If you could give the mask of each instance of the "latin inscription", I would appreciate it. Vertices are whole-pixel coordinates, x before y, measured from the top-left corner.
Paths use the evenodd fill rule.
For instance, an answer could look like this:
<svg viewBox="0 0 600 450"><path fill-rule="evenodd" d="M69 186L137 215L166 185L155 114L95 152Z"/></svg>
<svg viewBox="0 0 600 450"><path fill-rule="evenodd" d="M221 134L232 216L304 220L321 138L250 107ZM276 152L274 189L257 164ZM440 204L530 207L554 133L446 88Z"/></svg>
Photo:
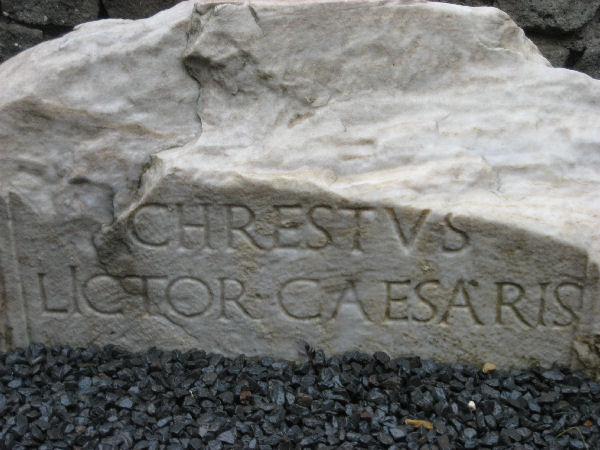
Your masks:
<svg viewBox="0 0 600 450"><path fill-rule="evenodd" d="M351 315L369 323L388 326L417 325L490 327L517 326L527 329L542 327L563 328L577 325L583 307L584 283L582 278L543 274L541 279L520 279L520 273L528 274L536 269L524 266L520 272L512 269L509 260L507 274L478 275L477 248L487 242L476 237L464 221L449 214L438 219L427 209L420 210L362 205L345 206L320 204L283 203L254 208L241 204L200 202L196 204L147 203L132 211L123 230L130 243L131 261L145 261L130 273L98 273L81 277L76 267L70 267L72 278L72 297L69 304L52 302L46 285L52 282L52 273L38 273L39 297L45 312L55 314L140 315L150 317L166 317L183 321L268 321L278 318L298 322L333 323Z"/></svg>
<svg viewBox="0 0 600 450"><path fill-rule="evenodd" d="M277 219L271 223L271 231L265 234L257 230L259 219L256 212L248 206L239 204L225 204L219 205L205 204L185 205L181 204L171 205L152 203L138 207L132 214L128 225L130 236L137 245L156 248L172 245L182 249L195 250L235 249L240 244L244 243L264 252L279 249L298 249L317 252L330 246L338 246L363 253L365 237L364 223L375 218L380 221L384 215L393 231L389 237L409 251L419 236L430 211L425 210L406 213L394 208L379 209L360 206L334 208L329 205L315 205L307 207L297 204L273 205L269 213ZM459 238L454 238L450 244L442 242L441 247L442 251L456 252L468 246L468 234L451 223L451 216L446 216L445 223L448 234L456 234Z"/></svg>
<svg viewBox="0 0 600 450"><path fill-rule="evenodd" d="M333 351L351 348L384 348L393 353L417 352L440 359L491 356L497 361L512 362L518 352L521 359L569 361L570 341L589 327L596 280L584 250L524 230L453 212L375 204L353 204L337 199L250 187L240 194L199 186L190 191L177 185L148 195L146 201L96 232L91 240L75 239L38 215L15 195L1 214L8 226L0 235L7 304L7 345L26 345L31 341L58 342L76 339L101 345L109 342L129 346L202 346L251 354L287 348L285 357L295 358L295 339L314 339Z"/></svg>
<svg viewBox="0 0 600 450"><path fill-rule="evenodd" d="M583 284L568 281L540 282L535 286L528 287L513 281L499 281L485 287L476 280L403 279L393 280L374 280L346 279L334 289L328 288L326 279L310 278L291 278L280 281L273 299L261 299L268 305L276 305L279 313L291 320L327 322L337 319L342 309L352 310L366 321L374 323L425 323L445 326L455 324L458 319L473 326L517 324L529 328L549 326L558 328L571 326L578 322L584 293ZM255 303L249 298L243 280L229 278L205 279L193 276L161 277L145 277L135 276L117 277L99 273L81 283L81 298L75 286L69 303L56 307L49 303L45 288L46 274L40 274L39 294L44 310L49 313L79 313L86 309L102 315L122 315L128 312L150 316L158 316L168 312L188 319L209 318L224 320L266 320L268 312L252 310L248 305ZM493 303L493 314L482 314L482 310L490 310L489 305Z"/></svg>

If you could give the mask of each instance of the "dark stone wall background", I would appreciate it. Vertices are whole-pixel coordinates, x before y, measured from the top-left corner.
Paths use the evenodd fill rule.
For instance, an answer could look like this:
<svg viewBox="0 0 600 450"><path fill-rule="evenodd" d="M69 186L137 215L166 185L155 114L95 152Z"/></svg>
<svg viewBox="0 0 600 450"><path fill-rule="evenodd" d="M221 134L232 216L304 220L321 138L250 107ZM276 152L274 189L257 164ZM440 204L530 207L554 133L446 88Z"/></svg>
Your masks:
<svg viewBox="0 0 600 450"><path fill-rule="evenodd" d="M473 6L495 6L505 11L524 29L528 37L536 43L542 52L554 66L576 69L600 80L600 0L440 0L445 2ZM163 9L171 7L182 0L0 0L0 63L14 55L40 42L60 36L68 32L79 23L106 18L119 18L136 19L150 16Z"/></svg>

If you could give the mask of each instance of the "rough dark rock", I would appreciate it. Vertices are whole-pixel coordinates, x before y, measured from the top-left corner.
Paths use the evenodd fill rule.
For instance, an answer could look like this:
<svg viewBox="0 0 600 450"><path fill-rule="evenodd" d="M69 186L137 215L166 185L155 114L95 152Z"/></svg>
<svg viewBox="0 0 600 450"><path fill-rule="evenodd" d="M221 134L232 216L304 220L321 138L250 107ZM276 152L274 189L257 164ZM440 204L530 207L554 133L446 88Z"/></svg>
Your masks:
<svg viewBox="0 0 600 450"><path fill-rule="evenodd" d="M559 367L483 374L478 368L458 364L450 366L418 358L392 358L380 351L373 356L353 351L327 358L322 351L312 352L302 363L291 363L266 357L255 360L242 356L231 359L197 350L185 352L151 349L143 355L127 353L115 347L76 349L68 347L47 348L36 344L0 355L0 448L129 448L140 449L179 448L199 449L252 448L438 448L572 448L591 448L600 441L600 385L578 373ZM406 419L426 420L434 429L405 424Z"/></svg>
<svg viewBox="0 0 600 450"><path fill-rule="evenodd" d="M110 18L119 18L136 19L149 17L157 13L162 10L169 8L183 0L179 0L105 0L101 0Z"/></svg>
<svg viewBox="0 0 600 450"><path fill-rule="evenodd" d="M28 24L37 25L73 26L85 22L97 19L99 14L99 4L97 0L72 0L68 1L60 0L2 0L2 11L9 17L14 20Z"/></svg>
<svg viewBox="0 0 600 450"><path fill-rule="evenodd" d="M8 23L0 22L0 63L22 51L39 43L43 40L43 32L39 30L12 23Z"/></svg>
<svg viewBox="0 0 600 450"><path fill-rule="evenodd" d="M523 29L530 30L541 31L546 33L561 34L572 32L581 28L592 19L600 7L600 0L496 0L496 6L509 14Z"/></svg>
<svg viewBox="0 0 600 450"><path fill-rule="evenodd" d="M589 48L585 51L583 55L575 64L573 68L576 70L583 72L594 78L600 79L600 45L593 47Z"/></svg>
<svg viewBox="0 0 600 450"><path fill-rule="evenodd" d="M494 6L494 0L433 0L436 1L441 1L445 3L457 4L460 5L477 7L484 6Z"/></svg>
<svg viewBox="0 0 600 450"><path fill-rule="evenodd" d="M539 50L554 67L564 67L568 59L571 52L565 45L555 38L548 38L544 36L536 36L530 38L537 45Z"/></svg>

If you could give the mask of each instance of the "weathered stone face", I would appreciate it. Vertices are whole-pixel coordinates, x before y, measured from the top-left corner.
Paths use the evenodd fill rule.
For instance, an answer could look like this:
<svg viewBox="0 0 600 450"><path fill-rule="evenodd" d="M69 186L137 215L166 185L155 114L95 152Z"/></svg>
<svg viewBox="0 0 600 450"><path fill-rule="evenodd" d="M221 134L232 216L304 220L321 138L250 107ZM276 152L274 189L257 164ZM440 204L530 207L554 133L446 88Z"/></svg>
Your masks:
<svg viewBox="0 0 600 450"><path fill-rule="evenodd" d="M298 189L299 183L287 182L275 191L263 182L225 177L220 181L207 174L204 183L175 175L159 183L139 204L94 239L97 261L87 258L59 236L58 230L33 213L15 194L1 204L3 247L13 238L15 261L3 254L9 296L21 297L24 302L12 305L11 324L15 338L25 341L57 342L80 339L82 334L100 342L118 341L127 345L204 346L224 353L270 351L293 358L297 350L296 341L307 338L330 351L358 347L401 353L417 348L421 355L442 359L483 360L493 353L494 359L508 365L516 356L522 363L548 360L549 356L565 363L570 362L573 333L583 335L595 325L591 316L598 293L598 272L585 251L519 228L426 208L421 210L383 203L350 201L320 190Z"/></svg>
<svg viewBox="0 0 600 450"><path fill-rule="evenodd" d="M107 24L100 35L89 25L53 44L65 47L72 68L62 69L63 78L49 76L60 66L50 48L39 47L0 66L0 73L13 89L0 98L0 135L4 140L0 209L0 254L5 305L5 347L33 342L116 343L130 348L199 346L226 353L271 354L294 358L300 338L332 352L356 348L447 359L492 360L502 365L545 363L579 364L573 348L598 332L600 228L598 224L599 186L598 82L578 73L552 69L509 18L498 10L412 2L369 3L358 1L345 3L182 4L147 21ZM16 78L28 57L44 59L27 84ZM99 67L71 56L83 51L68 42L89 45ZM98 78L97 90L81 95L105 65L114 78ZM112 48L96 43L112 32L122 40ZM35 111L31 123L19 119Z"/></svg>
<svg viewBox="0 0 600 450"><path fill-rule="evenodd" d="M194 182L191 177L173 175L156 186L133 210L126 214L96 242L101 262L111 275L89 280L86 299L105 309L104 292L115 286L122 301L107 304L113 314L130 308L143 316L143 322L167 320L173 324L173 335L185 340L186 334L226 353L232 348L246 353L275 348L290 358L297 350L293 343L306 337L331 351L342 348L367 347L400 353L417 347L420 353L437 358L468 358L475 361L493 353L495 360L507 362L517 354L524 360L543 360L550 354L567 362L573 332L591 326L583 311L592 309L598 281L596 269L588 260L586 252L557 241L519 229L438 210L406 208L398 204L352 201L315 189L302 189L300 179L287 181L276 190L262 181L224 176L222 182L204 173ZM127 291L128 284L139 286L135 294Z"/></svg>

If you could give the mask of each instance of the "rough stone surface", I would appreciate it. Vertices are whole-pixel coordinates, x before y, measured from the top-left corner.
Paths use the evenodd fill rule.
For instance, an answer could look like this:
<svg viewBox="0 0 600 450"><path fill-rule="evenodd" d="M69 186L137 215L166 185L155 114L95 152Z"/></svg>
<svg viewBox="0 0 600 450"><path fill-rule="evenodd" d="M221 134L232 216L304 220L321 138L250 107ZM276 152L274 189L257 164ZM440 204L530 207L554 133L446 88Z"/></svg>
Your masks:
<svg viewBox="0 0 600 450"><path fill-rule="evenodd" d="M456 4L459 5L475 7L486 6L494 6L494 0L439 0L440 1L446 3Z"/></svg>
<svg viewBox="0 0 600 450"><path fill-rule="evenodd" d="M4 233L0 237L3 261L17 257L17 247L11 248L8 231L17 232L16 214L26 214L21 218L36 229L24 230L35 242L37 261L29 260L30 277L52 268L55 281L44 290L45 308L61 310L69 290L63 279L74 266L85 268L85 272L101 273L105 270L98 265L91 237L105 224L110 223L134 193L152 154L187 143L200 133L201 125L195 110L198 93L197 85L183 69L181 57L186 45L186 33L193 5L187 3L145 21L134 22L115 20L86 24L63 38L44 43L11 59L0 66L0 77L3 88L0 92L0 139L2 143L0 187L4 200L0 204L0 216L5 217ZM4 311L13 327L6 337L17 346L37 336L28 334L24 297L29 293L13 283L18 277L16 265L3 266L2 279L9 280L4 291L12 301ZM94 325L89 336L81 336L81 326L72 320L73 327L45 340L67 341L86 340L95 335L107 337L117 332ZM64 251L75 245L77 252ZM36 269L38 262L46 268ZM36 321L38 312L31 312ZM21 249L24 255L31 250Z"/></svg>
<svg viewBox="0 0 600 450"><path fill-rule="evenodd" d="M595 78L600 78L600 48L588 48L585 52L579 61L575 64L574 69L584 72Z"/></svg>
<svg viewBox="0 0 600 450"><path fill-rule="evenodd" d="M555 33L567 33L579 29L592 19L600 7L600 0L537 0L533 1L511 0L497 0L496 5L501 9L506 12L521 26L527 29L532 29Z"/></svg>
<svg viewBox="0 0 600 450"><path fill-rule="evenodd" d="M41 42L43 38L43 34L42 31L15 24L4 23L0 21L0 63L13 56L25 49L33 46Z"/></svg>
<svg viewBox="0 0 600 450"><path fill-rule="evenodd" d="M529 6L535 14L523 14L523 3L506 2L504 6L519 22L526 30L528 37L534 41L546 58L556 67L574 68L597 78L598 64L589 61L589 55L599 51L600 15L585 14L585 21L578 31L558 34L556 28L539 28L540 17L558 23L573 21L573 17L581 17L583 3L575 1L565 4L563 0L550 1L538 2ZM104 0L103 9L99 11L99 18L138 18L147 17L182 0L124 1ZM70 27L57 27L50 23L34 25L44 32L44 40L52 39L67 32ZM53 17L58 7L52 2L37 2L30 8L39 16ZM499 6L498 0L437 0L449 3L470 6ZM16 41L21 50L30 47L34 44L26 35ZM581 64L576 64L587 48L588 56ZM77 23L91 20L90 16L82 16L77 19ZM23 14L28 14L27 7L21 6Z"/></svg>
<svg viewBox="0 0 600 450"><path fill-rule="evenodd" d="M99 4L97 0L71 0L67 2L60 0L2 0L2 10L9 17L15 20L29 24L42 25L74 26L83 22L94 20L98 17L99 9Z"/></svg>
<svg viewBox="0 0 600 450"><path fill-rule="evenodd" d="M0 247L6 296L5 346L19 346L32 341L117 343L136 350L152 344L168 348L199 346L226 353L265 354L295 358L297 341L305 338L329 352L354 348L453 360L460 358L513 366L555 362L583 367L596 360L583 349L598 331L600 231L599 82L576 72L552 68L508 16L495 8L473 8L417 1L327 3L308 1L296 3L210 4L185 2L152 18L136 22L112 21L84 25L72 34L27 51L0 66L0 134L3 145L0 183Z"/></svg>
<svg viewBox="0 0 600 450"><path fill-rule="evenodd" d="M540 51L554 67L563 67L567 61L571 52L561 42L557 42L555 39L543 37L536 37L532 39Z"/></svg>
<svg viewBox="0 0 600 450"><path fill-rule="evenodd" d="M182 1L183 0L147 0L143 1L137 0L102 0L102 2L109 16L109 17L133 19L145 18L155 14L162 10L169 8Z"/></svg>
<svg viewBox="0 0 600 450"><path fill-rule="evenodd" d="M0 444L3 448L164 449L257 449L333 448L347 450L359 448L417 449L494 448L596 448L600 438L600 385L579 373L557 366L527 370L496 370L486 373L471 365L455 364L451 366L416 357L394 358L380 351L373 355L356 351L331 356L308 346L298 348L302 360L296 363L268 357L248 358L241 354L232 359L197 349L186 351L162 351L152 348L142 354L127 352L113 346L79 348L33 344L26 348L0 354L0 413Z"/></svg>

